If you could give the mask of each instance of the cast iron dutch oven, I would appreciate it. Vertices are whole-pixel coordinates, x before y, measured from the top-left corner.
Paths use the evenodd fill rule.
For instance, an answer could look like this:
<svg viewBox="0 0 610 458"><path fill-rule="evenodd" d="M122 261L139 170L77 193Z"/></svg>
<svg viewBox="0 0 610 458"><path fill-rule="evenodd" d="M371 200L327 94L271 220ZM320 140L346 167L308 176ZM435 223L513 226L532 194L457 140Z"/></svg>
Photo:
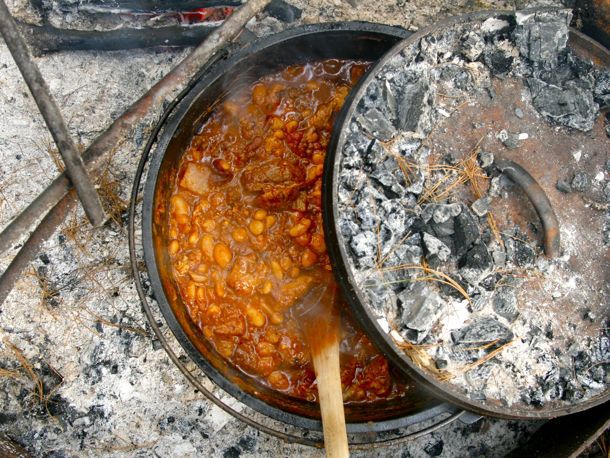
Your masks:
<svg viewBox="0 0 610 458"><path fill-rule="evenodd" d="M321 430L318 404L297 399L269 389L256 380L228 364L212 347L186 312L171 274L171 269L166 249L168 197L180 158L212 107L233 89L249 84L264 75L275 72L289 65L329 58L375 61L399 41L409 35L403 29L373 24L354 22L355 23L321 24L300 27L261 39L240 50L208 71L179 104L176 110L165 126L151 161L144 192L143 213L143 244L145 260L154 294L167 323L186 352L215 383L236 398L256 410L277 420L305 428ZM454 408L437 400L421 388L414 386L409 396L401 399L365 405L349 405L346 409L349 432L385 431L422 421Z"/></svg>

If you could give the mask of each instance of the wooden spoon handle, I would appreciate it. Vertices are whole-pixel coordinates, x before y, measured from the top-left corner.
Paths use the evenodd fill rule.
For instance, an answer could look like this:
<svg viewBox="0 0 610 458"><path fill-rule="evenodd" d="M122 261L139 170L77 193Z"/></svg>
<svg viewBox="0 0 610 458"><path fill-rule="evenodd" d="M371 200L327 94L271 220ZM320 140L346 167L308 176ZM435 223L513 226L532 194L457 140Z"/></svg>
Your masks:
<svg viewBox="0 0 610 458"><path fill-rule="evenodd" d="M318 394L321 412L326 456L332 458L342 458L349 457L349 453L345 421L340 374L339 351L339 342L337 338L328 341L312 354L313 362L317 380Z"/></svg>

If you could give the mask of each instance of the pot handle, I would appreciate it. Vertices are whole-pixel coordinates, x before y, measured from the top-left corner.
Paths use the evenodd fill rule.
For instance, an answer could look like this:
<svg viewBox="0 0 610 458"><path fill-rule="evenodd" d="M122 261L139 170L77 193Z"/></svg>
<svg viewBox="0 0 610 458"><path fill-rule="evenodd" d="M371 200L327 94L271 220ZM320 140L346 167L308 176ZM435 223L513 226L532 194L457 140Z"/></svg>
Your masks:
<svg viewBox="0 0 610 458"><path fill-rule="evenodd" d="M522 167L513 161L499 158L496 162L496 167L514 182L519 185L526 194L534 207L542 223L544 231L544 250L546 255L550 258L554 258L560 256L560 237L559 222L550 202L544 190L532 176Z"/></svg>

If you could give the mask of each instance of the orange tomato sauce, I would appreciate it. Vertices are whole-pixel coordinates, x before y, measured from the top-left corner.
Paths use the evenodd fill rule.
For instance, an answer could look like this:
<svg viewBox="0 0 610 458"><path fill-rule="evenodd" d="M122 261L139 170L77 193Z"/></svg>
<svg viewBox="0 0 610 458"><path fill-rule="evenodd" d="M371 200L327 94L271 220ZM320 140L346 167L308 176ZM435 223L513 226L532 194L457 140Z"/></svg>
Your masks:
<svg viewBox="0 0 610 458"><path fill-rule="evenodd" d="M168 249L175 279L190 316L221 355L242 371L257 378L269 387L295 397L315 401L317 394L313 367L293 308L315 282L322 271L331 269L324 239L321 194L323 164L335 115L340 110L349 91L368 66L362 62L327 60L322 62L288 67L283 71L266 77L232 95L214 108L181 160L170 202ZM345 402L366 402L403 396L406 386L392 375L387 361L371 343L349 315L342 304L341 364Z"/></svg>

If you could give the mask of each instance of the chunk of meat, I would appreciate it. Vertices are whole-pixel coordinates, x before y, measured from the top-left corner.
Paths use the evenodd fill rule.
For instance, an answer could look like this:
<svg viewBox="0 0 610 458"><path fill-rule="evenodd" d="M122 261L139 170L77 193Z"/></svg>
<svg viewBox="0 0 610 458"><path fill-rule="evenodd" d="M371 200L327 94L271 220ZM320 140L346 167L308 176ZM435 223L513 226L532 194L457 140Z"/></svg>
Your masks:
<svg viewBox="0 0 610 458"><path fill-rule="evenodd" d="M179 185L192 193L201 195L207 192L209 188L208 183L210 171L206 166L192 162L188 162L185 169L184 175L180 181Z"/></svg>
<svg viewBox="0 0 610 458"><path fill-rule="evenodd" d="M255 163L248 166L244 171L242 175L242 182L245 188L251 192L260 192L272 186L284 186L299 183L304 179L304 173L299 167L287 161L273 159L257 164Z"/></svg>
<svg viewBox="0 0 610 458"><path fill-rule="evenodd" d="M283 285L275 294L274 298L283 311L295 304L297 300L304 296L309 289L313 282L313 277L307 275L303 275Z"/></svg>
<svg viewBox="0 0 610 458"><path fill-rule="evenodd" d="M235 290L237 294L244 296L252 295L255 292L257 277L254 273L257 267L255 256L240 256L236 258L233 267L227 277L227 284Z"/></svg>

